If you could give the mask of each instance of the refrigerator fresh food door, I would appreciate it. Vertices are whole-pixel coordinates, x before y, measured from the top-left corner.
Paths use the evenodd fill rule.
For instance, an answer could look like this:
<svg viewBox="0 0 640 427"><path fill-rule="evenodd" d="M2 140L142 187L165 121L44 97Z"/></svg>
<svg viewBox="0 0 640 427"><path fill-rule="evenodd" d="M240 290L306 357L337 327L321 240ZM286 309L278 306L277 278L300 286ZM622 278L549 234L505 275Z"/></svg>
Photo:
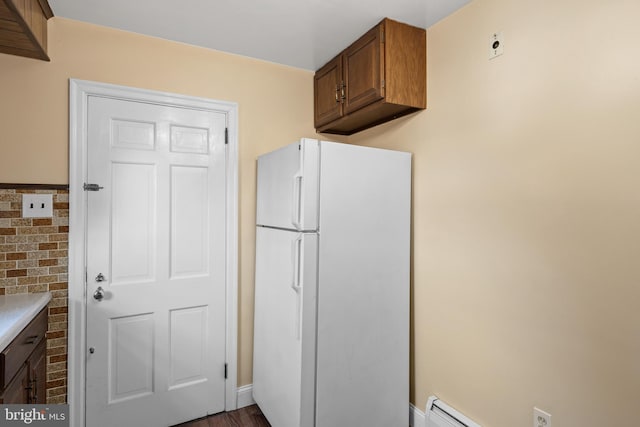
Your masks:
<svg viewBox="0 0 640 427"><path fill-rule="evenodd" d="M271 424L278 427L314 427L315 371L315 343L316 293L317 271L316 267L318 240L316 233L305 233L262 227L257 227L256 238L256 259L253 388L254 398Z"/></svg>
<svg viewBox="0 0 640 427"><path fill-rule="evenodd" d="M259 157L257 168L257 225L302 231L317 231L318 217L318 181L319 159L319 140L304 139L300 141Z"/></svg>

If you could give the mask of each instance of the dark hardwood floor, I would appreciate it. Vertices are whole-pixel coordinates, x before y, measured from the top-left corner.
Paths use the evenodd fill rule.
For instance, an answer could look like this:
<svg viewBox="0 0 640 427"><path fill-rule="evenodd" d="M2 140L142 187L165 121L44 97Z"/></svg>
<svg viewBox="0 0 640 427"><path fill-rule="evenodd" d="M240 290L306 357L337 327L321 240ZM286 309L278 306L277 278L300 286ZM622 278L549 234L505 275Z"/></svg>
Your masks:
<svg viewBox="0 0 640 427"><path fill-rule="evenodd" d="M257 405L252 405L235 411L227 412L181 424L173 427L271 427Z"/></svg>

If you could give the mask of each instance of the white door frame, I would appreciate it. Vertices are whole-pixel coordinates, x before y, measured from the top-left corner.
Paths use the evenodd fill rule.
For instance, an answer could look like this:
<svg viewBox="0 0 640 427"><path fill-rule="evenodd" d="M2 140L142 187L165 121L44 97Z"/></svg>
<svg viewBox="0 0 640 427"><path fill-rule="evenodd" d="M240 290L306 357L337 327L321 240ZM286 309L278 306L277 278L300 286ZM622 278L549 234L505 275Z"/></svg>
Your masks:
<svg viewBox="0 0 640 427"><path fill-rule="evenodd" d="M225 411L237 409L237 348L238 212L238 107L236 103L216 101L208 99L88 81L70 79L69 170L69 236L68 311L68 373L67 388L71 427L85 427L86 319L86 289L85 285L87 205L86 193L83 188L87 175L87 117L89 96L99 96L197 109L227 114L228 139L226 159L227 170L226 195L226 344L227 377L225 387Z"/></svg>

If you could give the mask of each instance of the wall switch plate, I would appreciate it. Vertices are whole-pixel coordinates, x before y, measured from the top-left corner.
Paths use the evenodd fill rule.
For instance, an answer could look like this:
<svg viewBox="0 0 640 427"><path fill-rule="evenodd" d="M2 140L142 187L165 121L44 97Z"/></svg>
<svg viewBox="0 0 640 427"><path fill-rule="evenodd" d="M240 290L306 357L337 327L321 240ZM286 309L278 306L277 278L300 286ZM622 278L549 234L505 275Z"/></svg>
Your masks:
<svg viewBox="0 0 640 427"><path fill-rule="evenodd" d="M533 427L551 427L551 416L550 414L535 407L534 406L533 417Z"/></svg>
<svg viewBox="0 0 640 427"><path fill-rule="evenodd" d="M52 194L23 194L22 201L22 218L47 218L53 216L53 199Z"/></svg>
<svg viewBox="0 0 640 427"><path fill-rule="evenodd" d="M502 32L498 32L493 34L490 38L489 43L489 59L492 59L503 54L504 52L504 38Z"/></svg>

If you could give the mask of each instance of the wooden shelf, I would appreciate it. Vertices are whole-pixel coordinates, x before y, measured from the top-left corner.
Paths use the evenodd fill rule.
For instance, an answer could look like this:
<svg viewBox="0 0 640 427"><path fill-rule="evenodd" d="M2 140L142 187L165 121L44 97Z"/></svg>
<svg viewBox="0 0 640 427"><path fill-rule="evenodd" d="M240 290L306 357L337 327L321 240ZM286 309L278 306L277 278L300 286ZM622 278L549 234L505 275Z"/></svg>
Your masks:
<svg viewBox="0 0 640 427"><path fill-rule="evenodd" d="M50 61L47 52L47 21L54 15L47 0L0 0L0 52L4 53Z"/></svg>

